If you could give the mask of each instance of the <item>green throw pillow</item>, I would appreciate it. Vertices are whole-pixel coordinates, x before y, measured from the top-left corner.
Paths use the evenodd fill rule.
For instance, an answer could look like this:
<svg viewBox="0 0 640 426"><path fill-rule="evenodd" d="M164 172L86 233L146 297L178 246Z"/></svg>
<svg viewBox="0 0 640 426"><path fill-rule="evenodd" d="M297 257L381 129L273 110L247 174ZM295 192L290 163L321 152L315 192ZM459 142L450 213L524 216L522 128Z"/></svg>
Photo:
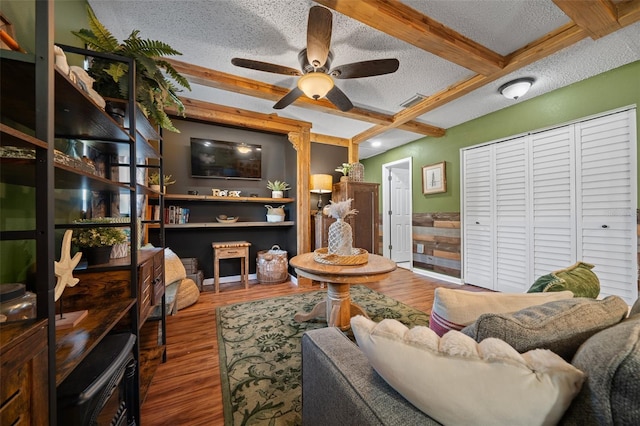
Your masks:
<svg viewBox="0 0 640 426"><path fill-rule="evenodd" d="M573 292L575 297L581 297L596 298L600 292L600 285L599 280L595 273L590 270L595 266L584 262L577 262L577 263L565 269L555 271L550 274L540 277L531 287L527 292L551 292L568 290Z"/></svg>
<svg viewBox="0 0 640 426"><path fill-rule="evenodd" d="M565 285L565 281L553 274L555 273L552 273L539 277L530 288L527 293L547 292L552 291L562 291L558 289Z"/></svg>

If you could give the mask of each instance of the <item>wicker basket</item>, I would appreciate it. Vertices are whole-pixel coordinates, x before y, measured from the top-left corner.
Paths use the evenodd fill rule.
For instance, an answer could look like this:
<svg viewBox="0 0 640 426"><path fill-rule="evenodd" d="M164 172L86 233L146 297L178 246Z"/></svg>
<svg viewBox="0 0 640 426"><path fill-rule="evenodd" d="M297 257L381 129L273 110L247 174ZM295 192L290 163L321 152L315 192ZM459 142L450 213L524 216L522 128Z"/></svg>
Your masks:
<svg viewBox="0 0 640 426"><path fill-rule="evenodd" d="M278 245L275 245L269 250L258 251L257 256L257 278L260 284L273 284L285 282L289 278L288 269L288 262L287 251L281 250Z"/></svg>

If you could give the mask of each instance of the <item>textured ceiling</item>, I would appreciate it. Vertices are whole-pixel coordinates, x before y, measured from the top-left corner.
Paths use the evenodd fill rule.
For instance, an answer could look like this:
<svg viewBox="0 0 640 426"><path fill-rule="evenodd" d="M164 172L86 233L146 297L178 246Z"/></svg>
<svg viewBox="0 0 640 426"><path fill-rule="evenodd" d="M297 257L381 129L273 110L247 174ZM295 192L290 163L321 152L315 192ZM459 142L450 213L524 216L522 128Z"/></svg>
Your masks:
<svg viewBox="0 0 640 426"><path fill-rule="evenodd" d="M134 29L140 30L142 37L164 41L182 53L180 61L291 89L296 86L296 78L235 67L230 62L233 57L259 60L299 69L298 52L305 47L308 12L314 1L304 0L140 0L123 1L89 0L90 4L103 24L119 39L123 39ZM332 10L334 18L331 48L334 55L333 66L372 59L397 58L400 62L400 69L391 75L337 81L336 85L359 107L392 115L402 110L400 104L416 94L431 95L472 76L474 72L390 36ZM535 85L522 101L640 59L640 23L636 23L597 40L589 38L478 89L452 102L418 117L417 121L445 129L514 104L499 95L496 89L503 83L517 77L530 76L536 79ZM572 21L550 0L454 0L442 1L404 0L405 4L499 54L506 55ZM276 113L280 116L311 122L313 133L350 138L372 127L370 123L298 107L294 104ZM271 114L275 102L193 84L192 91L183 93L184 97ZM360 157L365 158L425 136L401 130L391 130L360 144ZM377 148L370 145L374 140L382 143Z"/></svg>

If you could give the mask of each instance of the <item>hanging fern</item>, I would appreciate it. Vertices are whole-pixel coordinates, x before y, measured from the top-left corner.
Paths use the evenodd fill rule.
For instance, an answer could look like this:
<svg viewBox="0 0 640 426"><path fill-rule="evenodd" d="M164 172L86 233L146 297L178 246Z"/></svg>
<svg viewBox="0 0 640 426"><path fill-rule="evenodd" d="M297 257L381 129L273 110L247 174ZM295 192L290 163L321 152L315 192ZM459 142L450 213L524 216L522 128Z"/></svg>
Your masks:
<svg viewBox="0 0 640 426"><path fill-rule="evenodd" d="M134 59L136 66L136 88L135 99L147 117L165 129L179 133L164 110L165 107L175 107L181 115L184 111L184 106L177 93L184 88L191 90L189 82L173 68L171 64L160 57L182 54L164 42L139 38L139 30L133 30L127 38L120 43L97 18L91 7L87 6L90 28L71 32L86 43L88 49L98 52L115 54ZM88 71L95 80L94 89L104 97L127 98L129 94L128 79L128 64L94 58Z"/></svg>

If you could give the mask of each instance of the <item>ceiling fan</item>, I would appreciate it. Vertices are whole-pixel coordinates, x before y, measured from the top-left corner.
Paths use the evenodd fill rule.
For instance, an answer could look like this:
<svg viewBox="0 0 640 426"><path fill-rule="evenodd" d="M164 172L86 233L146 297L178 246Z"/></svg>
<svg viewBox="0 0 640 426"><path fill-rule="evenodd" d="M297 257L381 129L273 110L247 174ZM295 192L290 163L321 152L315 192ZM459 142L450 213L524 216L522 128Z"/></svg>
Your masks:
<svg viewBox="0 0 640 426"><path fill-rule="evenodd" d="M398 59L385 59L364 61L341 65L334 68L330 68L333 57L330 46L332 27L332 14L330 10L320 6L312 6L309 12L307 35L307 47L298 54L298 58L302 71L289 67L249 59L235 58L231 60L233 65L245 68L285 75L300 76L295 87L274 105L273 109L283 109L304 94L313 99L319 99L325 97L342 111L347 111L354 107L347 96L334 83L334 78L341 79L360 78L388 74L397 71L399 64Z"/></svg>

